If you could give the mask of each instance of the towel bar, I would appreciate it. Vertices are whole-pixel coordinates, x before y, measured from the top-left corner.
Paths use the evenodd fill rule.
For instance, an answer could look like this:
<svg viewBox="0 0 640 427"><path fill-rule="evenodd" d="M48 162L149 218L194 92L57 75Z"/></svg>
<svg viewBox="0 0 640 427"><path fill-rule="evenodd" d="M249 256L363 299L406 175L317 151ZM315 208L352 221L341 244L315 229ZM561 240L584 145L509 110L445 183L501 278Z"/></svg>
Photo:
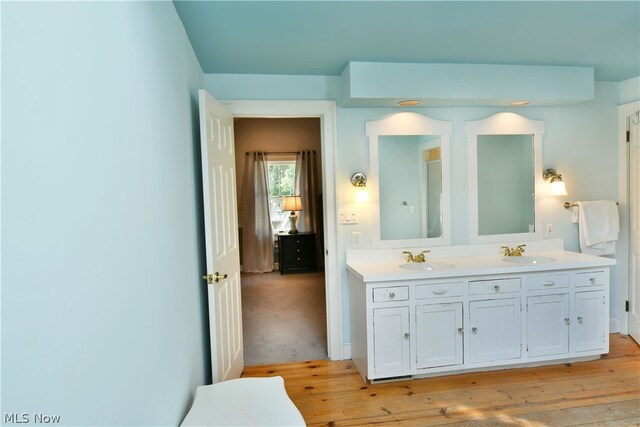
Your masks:
<svg viewBox="0 0 640 427"><path fill-rule="evenodd" d="M564 208L567 209L569 209L571 207L575 207L579 206L575 203L567 202L564 203ZM616 202L616 205L619 205L619 202Z"/></svg>

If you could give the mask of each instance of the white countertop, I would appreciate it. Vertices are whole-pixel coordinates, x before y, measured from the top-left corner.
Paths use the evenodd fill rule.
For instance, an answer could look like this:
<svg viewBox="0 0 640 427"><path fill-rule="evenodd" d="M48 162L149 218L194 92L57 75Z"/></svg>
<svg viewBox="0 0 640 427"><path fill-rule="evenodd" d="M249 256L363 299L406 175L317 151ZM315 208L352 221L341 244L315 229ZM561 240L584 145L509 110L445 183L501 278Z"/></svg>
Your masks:
<svg viewBox="0 0 640 427"><path fill-rule="evenodd" d="M546 251L532 253L526 252L526 256L555 258L557 261L534 264L527 264L511 263L503 260L503 256L496 255L488 256L466 256L431 259L427 259L428 262L453 264L454 268L431 271L416 271L400 268L402 261L395 260L391 261L374 261L354 260L347 263L347 269L358 278L365 282L373 282L403 280L430 279L496 274L508 274L549 271L579 268L601 267L615 265L617 260L610 258L602 257L567 251Z"/></svg>

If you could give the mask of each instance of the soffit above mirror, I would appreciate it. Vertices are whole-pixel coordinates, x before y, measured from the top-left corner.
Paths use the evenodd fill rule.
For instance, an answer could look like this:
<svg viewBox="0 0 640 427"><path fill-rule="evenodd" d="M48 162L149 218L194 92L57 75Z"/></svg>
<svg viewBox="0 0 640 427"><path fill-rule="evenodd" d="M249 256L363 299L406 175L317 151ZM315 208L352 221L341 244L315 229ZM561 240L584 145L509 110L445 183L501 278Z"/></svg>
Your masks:
<svg viewBox="0 0 640 427"><path fill-rule="evenodd" d="M590 67L540 66L476 64L436 64L357 62L350 62L341 74L341 104L345 107L399 107L398 103L406 99L419 100L422 107L441 106L492 106L505 107L516 101L528 101L530 106L547 106L568 105L588 101L594 99L594 70Z"/></svg>

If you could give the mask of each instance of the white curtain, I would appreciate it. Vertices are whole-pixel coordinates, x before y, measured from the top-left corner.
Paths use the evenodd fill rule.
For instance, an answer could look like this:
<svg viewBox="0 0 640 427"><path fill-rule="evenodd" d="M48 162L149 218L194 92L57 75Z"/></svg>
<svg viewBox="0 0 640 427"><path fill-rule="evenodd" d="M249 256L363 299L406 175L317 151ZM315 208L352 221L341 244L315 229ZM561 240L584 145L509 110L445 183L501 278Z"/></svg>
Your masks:
<svg viewBox="0 0 640 427"><path fill-rule="evenodd" d="M274 240L269 211L269 196L266 157L263 152L251 152L246 154L242 196L242 214L243 272L261 273L273 271L274 267L273 246Z"/></svg>
<svg viewBox="0 0 640 427"><path fill-rule="evenodd" d="M322 202L318 174L318 168L317 157L315 151L300 151L296 157L296 194L301 196L302 209L299 213L299 218L297 222L297 227L300 232L316 232L316 244L318 265L323 265L324 258L323 252Z"/></svg>

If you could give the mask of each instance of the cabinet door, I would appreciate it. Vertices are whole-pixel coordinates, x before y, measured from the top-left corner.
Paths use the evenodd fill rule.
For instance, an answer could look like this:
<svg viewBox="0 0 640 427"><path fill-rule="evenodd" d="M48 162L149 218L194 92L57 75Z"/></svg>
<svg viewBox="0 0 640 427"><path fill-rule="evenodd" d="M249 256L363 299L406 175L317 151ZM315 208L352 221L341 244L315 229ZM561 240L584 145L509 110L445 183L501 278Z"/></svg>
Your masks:
<svg viewBox="0 0 640 427"><path fill-rule="evenodd" d="M575 297L574 315L572 319L571 344L571 350L577 352L604 349L605 344L605 321L604 316L606 300L603 289L598 291L575 292Z"/></svg>
<svg viewBox="0 0 640 427"><path fill-rule="evenodd" d="M415 335L416 345L416 355L417 369L428 368L461 364L463 360L462 353L462 302L454 303L421 305L416 307L416 331Z"/></svg>
<svg viewBox="0 0 640 427"><path fill-rule="evenodd" d="M569 294L558 294L556 295L549 295L531 296L527 298L527 347L529 356L538 356L568 353L569 349Z"/></svg>
<svg viewBox="0 0 640 427"><path fill-rule="evenodd" d="M374 361L374 373L379 374L384 373L401 374L409 370L410 366L410 358L409 311L409 307L392 307L388 308L379 308L373 310L373 331Z"/></svg>
<svg viewBox="0 0 640 427"><path fill-rule="evenodd" d="M476 301L470 301L470 331L468 331L469 357L469 362L484 362L521 358L521 311L519 298Z"/></svg>

